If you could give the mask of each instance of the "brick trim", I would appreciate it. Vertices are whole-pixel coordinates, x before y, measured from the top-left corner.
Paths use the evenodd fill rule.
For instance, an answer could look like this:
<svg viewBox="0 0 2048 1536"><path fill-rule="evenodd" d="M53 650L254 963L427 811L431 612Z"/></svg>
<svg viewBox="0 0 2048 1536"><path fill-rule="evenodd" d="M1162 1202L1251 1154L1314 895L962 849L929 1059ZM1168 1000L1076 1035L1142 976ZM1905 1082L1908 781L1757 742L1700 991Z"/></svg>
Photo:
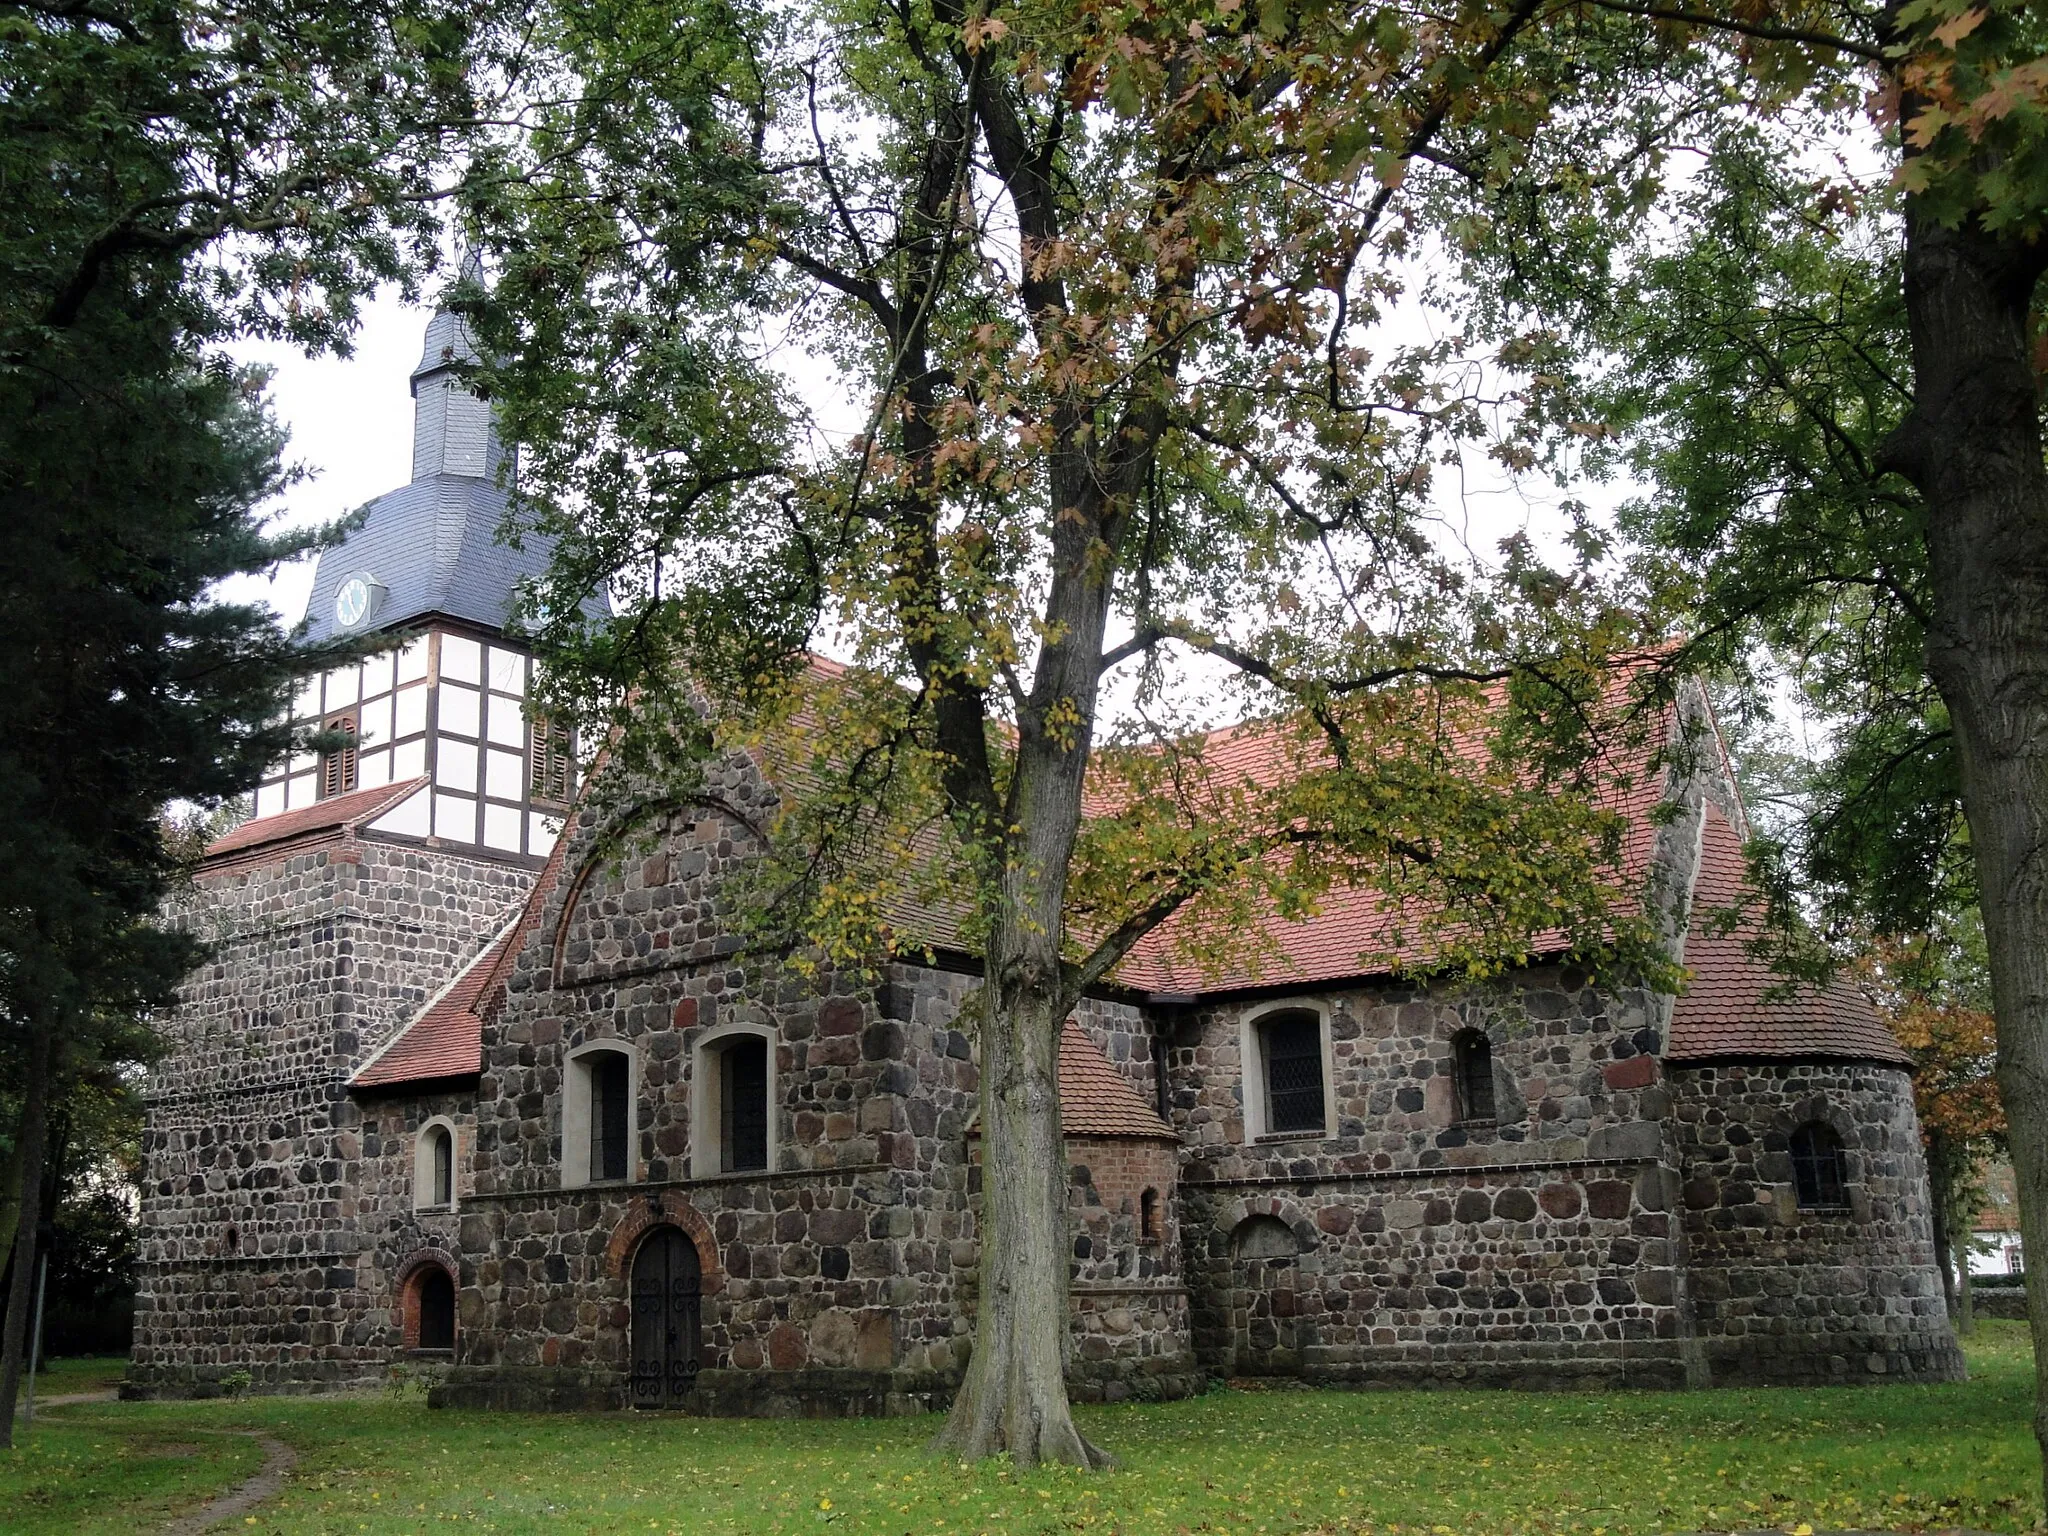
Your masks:
<svg viewBox="0 0 2048 1536"><path fill-rule="evenodd" d="M623 1281L628 1260L646 1234L658 1226L671 1225L680 1228L691 1240L699 1255L701 1292L708 1297L723 1290L727 1277L719 1261L717 1244L708 1221L679 1193L671 1190L658 1197L650 1194L634 1201L615 1227L604 1254L607 1273Z"/></svg>
<svg viewBox="0 0 2048 1536"><path fill-rule="evenodd" d="M438 1250L420 1250L407 1259L394 1275L394 1289L405 1350L420 1349L420 1281L429 1270L439 1270L447 1276L452 1286L459 1288L458 1270L454 1258Z"/></svg>

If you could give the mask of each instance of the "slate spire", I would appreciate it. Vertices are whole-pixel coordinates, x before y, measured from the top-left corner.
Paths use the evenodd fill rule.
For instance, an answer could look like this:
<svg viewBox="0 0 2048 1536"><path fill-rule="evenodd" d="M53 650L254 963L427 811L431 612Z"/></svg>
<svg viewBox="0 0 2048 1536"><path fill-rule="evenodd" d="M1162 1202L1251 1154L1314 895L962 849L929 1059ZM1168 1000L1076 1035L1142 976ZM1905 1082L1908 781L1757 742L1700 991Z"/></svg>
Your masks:
<svg viewBox="0 0 2048 1536"><path fill-rule="evenodd" d="M435 313L426 327L422 357L410 377L415 406L412 480L419 481L439 474L482 478L495 475L502 456L489 405L465 387L457 369L481 357L467 322L444 307ZM482 282L483 269L475 249L465 249L458 262L459 280Z"/></svg>

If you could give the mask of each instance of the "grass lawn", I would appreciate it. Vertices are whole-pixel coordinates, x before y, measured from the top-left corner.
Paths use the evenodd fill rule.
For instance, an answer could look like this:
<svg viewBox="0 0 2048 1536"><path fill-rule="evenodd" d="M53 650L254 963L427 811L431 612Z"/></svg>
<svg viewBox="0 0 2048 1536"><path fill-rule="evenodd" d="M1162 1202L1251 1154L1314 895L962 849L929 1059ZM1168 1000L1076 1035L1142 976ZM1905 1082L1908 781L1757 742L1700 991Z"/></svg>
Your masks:
<svg viewBox="0 0 2048 1536"><path fill-rule="evenodd" d="M2028 1529L2040 1518L2038 1463L2029 1432L2031 1374L2023 1324L1985 1322L1969 1349L1974 1380L1962 1386L1603 1394L1218 1392L1192 1402L1082 1411L1084 1431L1120 1455L1122 1469L1106 1474L968 1468L923 1454L936 1419L811 1422L712 1421L630 1415L572 1418L430 1412L415 1399L376 1397L89 1405L54 1410L27 1450L0 1462L0 1528L10 1533L137 1530L255 1471L262 1454L254 1440L207 1431L256 1430L287 1440L302 1458L283 1493L240 1529L267 1532L420 1532L455 1524L502 1531L999 1533L1370 1532L1377 1536L1448 1536L1553 1532L1595 1536L1769 1526Z"/></svg>

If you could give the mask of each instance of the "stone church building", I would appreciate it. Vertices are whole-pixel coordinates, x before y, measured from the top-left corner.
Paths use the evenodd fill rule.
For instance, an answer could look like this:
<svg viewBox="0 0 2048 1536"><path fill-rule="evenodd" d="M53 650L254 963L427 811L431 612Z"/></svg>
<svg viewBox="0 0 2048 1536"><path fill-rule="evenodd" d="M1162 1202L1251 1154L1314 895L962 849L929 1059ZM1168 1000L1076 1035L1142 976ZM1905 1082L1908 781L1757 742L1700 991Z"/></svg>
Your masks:
<svg viewBox="0 0 2048 1536"><path fill-rule="evenodd" d="M722 765L722 804L674 818L624 861L600 856L596 813L578 808L571 743L526 707L533 658L506 630L516 587L546 563L545 540L512 551L494 538L506 506L489 412L449 371L467 339L449 314L434 318L417 372L414 475L318 564L313 631L391 633L394 648L307 685L298 715L354 733L349 750L286 762L257 792L254 818L216 842L173 917L218 945L189 983L148 1091L143 1257L130 1394L206 1393L243 1371L263 1391L321 1390L423 1373L444 1403L766 1414L898 1413L945 1403L971 1339L976 1263L976 1048L960 1009L978 983L973 957L944 950L864 979L763 974L720 923L720 887L750 855L742 813L778 795L762 764L740 755ZM1369 897L1338 895L1304 922L1273 922L1260 974L1178 975L1161 948L1136 954L1067 1024L1060 1069L1073 1241L1071 1388L1082 1399L1180 1396L1215 1376L1289 1376L1330 1384L1647 1385L1940 1380L1961 1374L1933 1263L1927 1182L1904 1057L1858 992L1782 989L1707 912L1742 900L1741 807L1719 758L1636 793L1629 870L1671 900L1692 986L1676 1000L1545 961L1482 984L1401 979L1360 969L1384 922Z"/></svg>

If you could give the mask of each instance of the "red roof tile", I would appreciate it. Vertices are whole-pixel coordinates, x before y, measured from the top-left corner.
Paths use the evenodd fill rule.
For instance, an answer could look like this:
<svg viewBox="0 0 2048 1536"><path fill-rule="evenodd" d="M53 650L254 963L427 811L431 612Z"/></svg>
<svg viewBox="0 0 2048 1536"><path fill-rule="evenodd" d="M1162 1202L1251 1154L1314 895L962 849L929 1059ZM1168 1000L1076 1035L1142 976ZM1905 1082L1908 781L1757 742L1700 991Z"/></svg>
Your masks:
<svg viewBox="0 0 2048 1536"><path fill-rule="evenodd" d="M1112 975L1126 986L1160 992L1205 992L1274 984L1310 985L1407 968L1427 969L1457 927L1442 920L1437 902L1420 896L1396 900L1370 886L1340 886L1329 891L1311 915L1291 920L1271 911L1255 918L1264 950L1216 974L1197 970L1185 957L1184 938L1190 927L1208 920L1199 909L1185 908L1142 939ZM1623 744L1601 748L1591 769L1597 801L1619 813L1627 824L1614 884L1625 891L1643 888L1658 829L1654 812L1664 797L1666 774L1657 756L1668 747L1668 715L1661 729L1650 729ZM1209 736L1204 749L1211 773L1265 783L1286 770L1294 757L1293 743L1278 729L1261 724L1224 729ZM1449 743L1453 754L1477 766L1493 748L1484 726L1461 731ZM1530 935L1525 944L1530 955L1559 954L1568 944L1563 932ZM1616 689L1628 687L1628 676L1618 675Z"/></svg>
<svg viewBox="0 0 2048 1536"><path fill-rule="evenodd" d="M516 919L485 945L427 1005L360 1069L350 1083L355 1088L380 1087L475 1075L481 1070L481 1020L476 1007L496 972L495 961L514 946L522 930Z"/></svg>
<svg viewBox="0 0 2048 1536"><path fill-rule="evenodd" d="M475 1075L480 1071L482 1022L502 1005L510 972L560 877L570 837L565 828L516 916L435 997L355 1074L350 1085L356 1088L386 1088L443 1078Z"/></svg>
<svg viewBox="0 0 2048 1536"><path fill-rule="evenodd" d="M1827 1056L1905 1064L1911 1062L1866 996L1846 979L1837 978L1824 989L1803 983L1790 984L1749 951L1749 942L1759 932L1740 839L1717 807L1707 808L1685 957L1692 981L1675 1003L1666 1057L1679 1061L1727 1057ZM1743 912L1731 931L1720 933L1730 908Z"/></svg>
<svg viewBox="0 0 2048 1536"><path fill-rule="evenodd" d="M209 846L205 855L210 858L317 833L354 829L391 808L428 781L422 777L321 800L311 805L248 821L228 832Z"/></svg>
<svg viewBox="0 0 2048 1536"><path fill-rule="evenodd" d="M1070 1136L1175 1139L1175 1134L1108 1061L1096 1043L1075 1019L1066 1020L1061 1039L1058 1066L1058 1086L1063 1132Z"/></svg>

